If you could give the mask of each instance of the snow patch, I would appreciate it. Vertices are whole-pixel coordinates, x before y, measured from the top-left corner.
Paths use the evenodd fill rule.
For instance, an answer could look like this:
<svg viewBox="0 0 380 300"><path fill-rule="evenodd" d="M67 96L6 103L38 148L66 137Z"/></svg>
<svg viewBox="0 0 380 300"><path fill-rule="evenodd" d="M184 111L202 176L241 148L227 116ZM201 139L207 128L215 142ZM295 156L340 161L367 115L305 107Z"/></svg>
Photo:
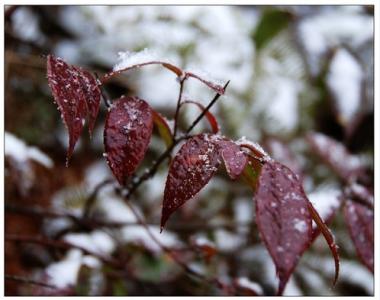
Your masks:
<svg viewBox="0 0 380 300"><path fill-rule="evenodd" d="M141 245L153 252L157 253L161 253L162 249L157 244L150 236L145 228L141 226L124 226L121 230L121 238L124 242L129 243ZM167 230L163 231L160 235L160 227L151 225L147 227L149 227L150 232L154 235L155 239L159 240L162 245L169 248L175 248L181 246L182 242L178 239L177 235Z"/></svg>
<svg viewBox="0 0 380 300"><path fill-rule="evenodd" d="M64 236L64 240L69 243L87 250L91 252L103 255L107 254L111 254L114 250L116 246L114 240L106 233L100 230L96 230L89 234L83 233L71 233Z"/></svg>
<svg viewBox="0 0 380 300"><path fill-rule="evenodd" d="M258 295L263 295L263 290L261 286L257 283L250 280L246 277L241 277L237 279L237 282L239 286L253 291Z"/></svg>
<svg viewBox="0 0 380 300"><path fill-rule="evenodd" d="M20 164L25 163L29 160L33 160L46 167L47 168L52 168L54 164L52 160L45 154L36 147L31 147L26 145L25 142L19 139L11 133L5 132L5 154L11 157Z"/></svg>
<svg viewBox="0 0 380 300"><path fill-rule="evenodd" d="M340 121L344 124L352 120L361 108L361 91L362 81L364 77L364 72L357 60L345 49L341 49L336 52L331 63L327 78L327 83L335 97L334 98Z"/></svg>

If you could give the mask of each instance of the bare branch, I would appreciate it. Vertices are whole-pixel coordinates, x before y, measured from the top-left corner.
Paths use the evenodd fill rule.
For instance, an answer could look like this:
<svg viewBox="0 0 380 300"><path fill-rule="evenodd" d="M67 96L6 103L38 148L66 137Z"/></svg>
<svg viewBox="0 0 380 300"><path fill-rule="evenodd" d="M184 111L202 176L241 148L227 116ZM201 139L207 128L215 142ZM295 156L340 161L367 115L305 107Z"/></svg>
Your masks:
<svg viewBox="0 0 380 300"><path fill-rule="evenodd" d="M15 275L5 274L4 277L5 280L9 280L23 283L25 284L36 285L51 289L59 289L56 286L39 281L24 277L17 275Z"/></svg>

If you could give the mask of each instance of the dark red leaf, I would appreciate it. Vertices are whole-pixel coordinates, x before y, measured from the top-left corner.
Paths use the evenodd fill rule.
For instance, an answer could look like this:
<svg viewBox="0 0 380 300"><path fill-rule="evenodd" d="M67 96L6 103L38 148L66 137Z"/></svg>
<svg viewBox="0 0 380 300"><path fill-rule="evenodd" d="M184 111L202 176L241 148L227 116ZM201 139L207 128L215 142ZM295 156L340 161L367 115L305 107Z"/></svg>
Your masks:
<svg viewBox="0 0 380 300"><path fill-rule="evenodd" d="M161 221L161 231L170 215L186 202L197 194L208 182L216 171L220 163L220 156L218 147L216 146L212 135L204 134L200 134L189 139L181 148L173 160L170 166L165 188Z"/></svg>
<svg viewBox="0 0 380 300"><path fill-rule="evenodd" d="M257 189L255 194L256 204L256 220L260 234L275 264L280 281L279 285L278 294L281 295L289 278L293 271L301 255L310 246L312 231L312 222L310 213L308 209L308 200L304 192L303 188L296 175L287 167L272 160L264 164L260 175Z"/></svg>
<svg viewBox="0 0 380 300"><path fill-rule="evenodd" d="M47 70L48 82L55 100L61 113L61 116L69 132L69 144L66 165L73 153L74 147L81 134L87 112L87 107L85 95L82 84L81 74L74 68L65 63L62 59L56 58L52 55L48 55L47 60Z"/></svg>
<svg viewBox="0 0 380 300"><path fill-rule="evenodd" d="M88 127L90 136L92 135L95 124L96 119L99 111L101 97L101 93L100 89L96 80L91 73L81 68L75 68L78 72L81 83L85 96L87 106L88 120Z"/></svg>
<svg viewBox="0 0 380 300"><path fill-rule="evenodd" d="M344 215L349 231L352 240L355 246L358 255L363 263L370 271L374 272L374 213L371 209L366 206L359 203L347 200L344 207Z"/></svg>
<svg viewBox="0 0 380 300"><path fill-rule="evenodd" d="M237 179L242 173L247 163L247 157L244 151L242 151L238 145L234 142L226 139L221 140L216 143L220 148L220 152L228 174L231 179Z"/></svg>
<svg viewBox="0 0 380 300"><path fill-rule="evenodd" d="M333 139L323 134L319 133L312 133L307 136L307 141L311 144L312 148L316 154L322 158L333 170L341 179L347 182L352 180L364 174L364 167L360 160L357 156L350 154L344 145Z"/></svg>
<svg viewBox="0 0 380 300"><path fill-rule="evenodd" d="M104 133L104 137L105 151L108 163L113 173L121 185L125 185L127 178L133 174L144 157L149 144L153 128L153 116L151 107L145 101L135 97L125 97L123 96L112 104L106 119Z"/></svg>
<svg viewBox="0 0 380 300"><path fill-rule="evenodd" d="M336 244L335 245L335 240L333 235L323 220L310 201L308 201L308 208L311 215L318 228L318 229L323 235L329 247L334 259L335 267L335 275L333 283L333 285L335 285L337 281L339 274L339 257L338 248Z"/></svg>
<svg viewBox="0 0 380 300"><path fill-rule="evenodd" d="M215 135L216 134L219 132L219 125L214 115L209 111L207 111L206 110L206 108L200 103L196 101L190 100L186 100L182 102L181 105L188 103L194 104L198 106L198 107L201 111L206 111L206 112L206 114L205 115L212 129L212 131Z"/></svg>

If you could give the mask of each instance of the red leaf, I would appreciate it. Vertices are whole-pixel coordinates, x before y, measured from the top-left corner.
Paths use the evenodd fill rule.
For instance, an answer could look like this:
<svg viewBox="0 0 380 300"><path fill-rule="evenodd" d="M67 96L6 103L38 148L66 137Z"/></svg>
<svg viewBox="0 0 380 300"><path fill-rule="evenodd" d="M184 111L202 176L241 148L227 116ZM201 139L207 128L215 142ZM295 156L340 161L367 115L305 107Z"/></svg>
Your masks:
<svg viewBox="0 0 380 300"><path fill-rule="evenodd" d="M312 231L312 224L311 216L308 209L308 200L304 192L303 188L296 175L287 167L275 161L269 161L263 165L255 195L256 203L256 220L260 234L275 264L280 281L279 285L278 294L281 295L289 278L293 271L301 255L310 246Z"/></svg>
<svg viewBox="0 0 380 300"><path fill-rule="evenodd" d="M333 285L335 285L337 281L339 274L339 257L338 248L336 244L335 245L335 241L334 237L329 229L319 214L310 201L308 201L308 208L311 215L318 228L318 229L323 235L329 247L334 259L335 267L335 279L334 277Z"/></svg>
<svg viewBox="0 0 380 300"><path fill-rule="evenodd" d="M88 120L88 127L90 136L91 136L94 128L96 119L99 111L101 96L101 92L98 85L97 80L93 77L91 73L81 68L75 68L79 74L81 83L85 96L87 106Z"/></svg>
<svg viewBox="0 0 380 300"><path fill-rule="evenodd" d="M178 76L182 76L183 72L180 68L170 63L161 61L147 61L145 62L140 63L136 64L133 64L127 67L120 69L112 71L106 74L101 78L101 82L104 83L113 77L122 73L133 69L137 69L147 65L162 65L162 66L176 74Z"/></svg>
<svg viewBox="0 0 380 300"><path fill-rule="evenodd" d="M231 179L237 179L242 173L247 163L247 157L244 151L240 150L240 147L234 142L230 140L223 139L223 140L216 142L220 148L221 155L223 159L227 172Z"/></svg>
<svg viewBox="0 0 380 300"><path fill-rule="evenodd" d="M225 91L222 85L218 83L214 80L209 79L205 79L205 75L199 75L192 72L188 72L186 71L185 73L187 77L192 77L200 81L205 84L210 88L212 89L217 93L221 95L223 95Z"/></svg>
<svg viewBox="0 0 380 300"><path fill-rule="evenodd" d="M355 246L358 255L363 263L370 271L374 272L374 214L373 210L362 204L347 200L344 207L344 215L349 231L352 240Z"/></svg>
<svg viewBox="0 0 380 300"><path fill-rule="evenodd" d="M182 102L181 105L188 103L194 104L198 106L201 111L205 111L207 112L206 113L205 115L212 129L212 131L215 135L216 134L219 132L219 125L214 115L209 111L207 111L206 110L206 108L200 103L196 101L190 100L186 100Z"/></svg>
<svg viewBox="0 0 380 300"><path fill-rule="evenodd" d="M73 153L74 147L81 134L87 112L86 102L81 79L81 74L74 68L65 63L62 59L56 58L52 55L48 55L47 60L47 70L48 82L55 100L61 113L61 116L69 132L69 148L68 146L66 165Z"/></svg>
<svg viewBox="0 0 380 300"><path fill-rule="evenodd" d="M208 182L216 171L220 163L219 149L215 144L212 135L204 134L200 134L189 139L181 148L173 160L170 166L165 188L161 221L161 231L171 214L175 211L187 201L196 195Z"/></svg>
<svg viewBox="0 0 380 300"><path fill-rule="evenodd" d="M125 185L128 177L133 174L144 157L152 134L153 126L153 119L152 110L146 102L136 97L126 97L124 96L114 102L107 116L105 124L104 137L105 150L108 163L114 175L121 185Z"/></svg>
<svg viewBox="0 0 380 300"><path fill-rule="evenodd" d="M315 153L321 157L333 170L341 179L347 182L351 181L352 179L363 175L364 171L364 167L358 157L350 154L344 145L333 139L323 134L319 133L313 133L308 135L307 139Z"/></svg>

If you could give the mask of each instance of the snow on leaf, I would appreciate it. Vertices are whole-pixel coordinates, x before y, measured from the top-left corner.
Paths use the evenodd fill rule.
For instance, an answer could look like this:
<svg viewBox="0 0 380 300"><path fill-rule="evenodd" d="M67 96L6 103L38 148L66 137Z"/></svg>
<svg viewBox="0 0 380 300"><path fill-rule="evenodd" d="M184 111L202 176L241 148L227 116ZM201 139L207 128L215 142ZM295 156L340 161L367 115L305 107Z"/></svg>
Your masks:
<svg viewBox="0 0 380 300"><path fill-rule="evenodd" d="M264 161L268 161L271 159L270 157L259 144L251 141L247 140L245 136L244 136L237 141L236 142L239 146L250 150L251 154L258 159Z"/></svg>
<svg viewBox="0 0 380 300"><path fill-rule="evenodd" d="M120 184L125 185L128 177L133 174L144 157L152 134L153 126L153 117L152 110L146 102L136 97L126 97L124 96L114 102L107 116L105 124L104 135L105 152L108 164Z"/></svg>
<svg viewBox="0 0 380 300"><path fill-rule="evenodd" d="M231 179L237 179L243 172L248 160L246 155L244 151L240 150L240 147L236 143L230 140L224 139L216 143L220 148L221 155L228 174Z"/></svg>
<svg viewBox="0 0 380 300"><path fill-rule="evenodd" d="M48 55L47 60L47 70L48 82L55 100L61 113L61 116L69 132L69 145L67 153L67 164L74 150L75 145L81 134L87 112L87 108L86 101L81 79L81 74L73 67L68 65L61 58L56 58L52 55Z"/></svg>
<svg viewBox="0 0 380 300"><path fill-rule="evenodd" d="M208 182L216 171L220 163L220 157L218 148L215 144L211 135L205 134L200 134L189 139L181 148L171 163L165 187L161 221L161 231L170 215L186 202L197 194Z"/></svg>
<svg viewBox="0 0 380 300"><path fill-rule="evenodd" d="M371 209L366 206L359 203L347 200L344 207L344 215L349 231L352 240L355 246L358 255L362 262L370 271L374 272L374 213Z"/></svg>
<svg viewBox="0 0 380 300"><path fill-rule="evenodd" d="M186 77L192 77L200 81L206 85L217 93L221 95L223 95L225 91L223 87L223 83L215 79L210 77L210 75L203 71L198 70L196 71L185 71Z"/></svg>
<svg viewBox="0 0 380 300"><path fill-rule="evenodd" d="M312 150L326 162L341 179L348 182L353 178L356 178L362 176L364 171L364 167L361 161L357 156L350 154L344 145L333 139L321 133L312 133L307 136L307 140L310 144L312 146Z"/></svg>
<svg viewBox="0 0 380 300"><path fill-rule="evenodd" d="M188 103L194 104L202 111L206 111L206 114L205 115L212 129L212 131L215 135L216 134L219 132L219 125L215 117L210 111L206 110L204 106L200 103L196 101L190 100L186 100L182 102L181 105Z"/></svg>
<svg viewBox="0 0 380 300"><path fill-rule="evenodd" d="M309 246L311 241L312 227L312 222L310 213L308 209L308 201L301 184L296 175L287 167L275 161L268 161L262 168L255 195L256 203L256 220L260 234L276 266L277 273L280 280L279 285L278 294L281 295L289 278L297 264L299 259L302 254Z"/></svg>
<svg viewBox="0 0 380 300"><path fill-rule="evenodd" d="M178 76L182 76L183 72L180 68L174 65L170 61L160 58L159 58L157 54L145 48L141 51L137 52L132 52L128 51L124 52L119 52L119 63L115 65L112 71L104 75L101 81L104 82L108 80L112 77L126 71L133 69L139 68L143 66L156 64L161 65L169 70L173 72Z"/></svg>
<svg viewBox="0 0 380 300"><path fill-rule="evenodd" d="M101 93L100 89L96 80L91 73L81 68L76 68L74 67L77 71L80 76L80 80L85 97L87 107L88 121L88 127L90 136L91 136L94 128L96 119L99 111L101 97Z"/></svg>

